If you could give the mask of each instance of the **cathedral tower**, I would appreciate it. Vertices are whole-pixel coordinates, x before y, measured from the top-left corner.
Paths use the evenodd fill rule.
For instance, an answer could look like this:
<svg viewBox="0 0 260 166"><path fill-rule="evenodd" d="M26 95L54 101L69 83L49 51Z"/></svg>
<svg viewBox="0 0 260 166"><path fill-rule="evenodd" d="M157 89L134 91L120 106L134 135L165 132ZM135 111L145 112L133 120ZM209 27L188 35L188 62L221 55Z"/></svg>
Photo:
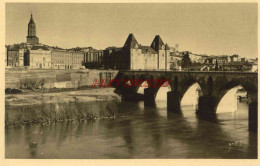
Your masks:
<svg viewBox="0 0 260 166"><path fill-rule="evenodd" d="M39 39L36 35L36 26L34 22L32 14L31 15L31 16L30 20L28 24L28 30L27 39L27 43L30 44L34 45L39 43Z"/></svg>

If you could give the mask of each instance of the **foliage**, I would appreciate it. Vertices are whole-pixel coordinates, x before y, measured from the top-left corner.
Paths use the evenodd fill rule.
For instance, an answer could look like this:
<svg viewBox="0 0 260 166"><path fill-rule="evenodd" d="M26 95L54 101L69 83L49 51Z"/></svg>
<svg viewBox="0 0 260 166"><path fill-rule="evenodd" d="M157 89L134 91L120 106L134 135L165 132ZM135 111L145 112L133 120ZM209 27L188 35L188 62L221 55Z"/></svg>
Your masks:
<svg viewBox="0 0 260 166"><path fill-rule="evenodd" d="M117 108L117 103L102 102L102 104L98 104L95 102L77 102L77 101L69 103L45 103L43 100L42 104L36 105L14 106L6 106L5 117L5 125L13 125L30 124L39 123L44 125L55 122L74 121L78 121L78 122L87 120L110 119L114 118L119 117L119 111Z"/></svg>
<svg viewBox="0 0 260 166"><path fill-rule="evenodd" d="M185 52L183 56L183 58L181 64L182 68L186 68L190 67L192 63L189 56L189 52Z"/></svg>
<svg viewBox="0 0 260 166"><path fill-rule="evenodd" d="M20 89L39 89L39 88L43 89L44 85L45 85L46 81L44 78L40 79L34 75L33 77L27 78L29 77L21 78L19 82Z"/></svg>

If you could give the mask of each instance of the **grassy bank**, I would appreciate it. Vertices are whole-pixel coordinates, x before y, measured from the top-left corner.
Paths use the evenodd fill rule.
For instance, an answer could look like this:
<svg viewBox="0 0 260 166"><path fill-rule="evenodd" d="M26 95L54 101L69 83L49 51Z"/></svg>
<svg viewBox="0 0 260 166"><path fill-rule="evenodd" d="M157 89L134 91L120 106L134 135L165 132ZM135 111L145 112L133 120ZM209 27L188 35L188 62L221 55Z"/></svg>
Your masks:
<svg viewBox="0 0 260 166"><path fill-rule="evenodd" d="M62 103L48 103L42 102L41 104L33 105L15 106L7 105L5 113L5 125L9 126L10 125L16 125L33 124L37 123L44 125L52 123L59 123L71 121L79 121L77 122L89 120L106 119L110 119L120 117L118 112L117 101L111 102L102 101L104 102L98 102L84 102Z"/></svg>
<svg viewBox="0 0 260 166"><path fill-rule="evenodd" d="M67 103L82 102L99 101L114 100L119 101L120 97L116 94L114 92L114 88L89 88L87 89L79 90L53 91L55 92L47 91L49 92L33 91L26 91L20 94L6 94L5 97L5 104L8 105L15 106L32 105L41 104L42 102L47 103Z"/></svg>

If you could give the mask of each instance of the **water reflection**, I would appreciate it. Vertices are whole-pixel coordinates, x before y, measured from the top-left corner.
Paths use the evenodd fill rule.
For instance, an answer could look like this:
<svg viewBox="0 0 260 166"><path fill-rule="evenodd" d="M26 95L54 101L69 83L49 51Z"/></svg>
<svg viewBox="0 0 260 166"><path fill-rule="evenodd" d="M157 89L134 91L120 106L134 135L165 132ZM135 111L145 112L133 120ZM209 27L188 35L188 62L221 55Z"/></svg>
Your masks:
<svg viewBox="0 0 260 166"><path fill-rule="evenodd" d="M257 137L255 133L248 132L247 127L247 108L246 104L242 103L238 106L240 110L233 114L226 113L209 116L196 115L194 107L182 106L182 113L175 113L167 112L166 105L166 101L156 102L156 108L143 107L143 102L138 103L124 102L120 103L106 102L99 102L84 104L85 109L91 109L98 112L104 109L108 109L124 115L124 118L90 121L79 121L58 123L54 123L47 125L32 125L10 126L6 128L5 136L6 140L6 158L256 158L257 150ZM241 147L228 145L236 141L242 141ZM71 109L79 109L72 106L71 104Z"/></svg>

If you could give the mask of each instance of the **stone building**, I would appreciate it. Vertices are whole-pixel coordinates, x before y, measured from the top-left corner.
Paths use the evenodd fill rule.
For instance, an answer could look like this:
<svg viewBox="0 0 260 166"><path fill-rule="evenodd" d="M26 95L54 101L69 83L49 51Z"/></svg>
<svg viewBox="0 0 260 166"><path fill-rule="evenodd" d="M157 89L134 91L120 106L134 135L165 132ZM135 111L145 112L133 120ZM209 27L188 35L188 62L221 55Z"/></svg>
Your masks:
<svg viewBox="0 0 260 166"><path fill-rule="evenodd" d="M82 67L83 60L84 56L83 52L76 52L71 50L59 49L52 49L51 52L51 57L52 69L78 69Z"/></svg>
<svg viewBox="0 0 260 166"><path fill-rule="evenodd" d="M12 66L16 67L20 66L24 66L24 55L25 49L24 49L18 45L11 45L13 46L6 47L6 65L8 66Z"/></svg>
<svg viewBox="0 0 260 166"><path fill-rule="evenodd" d="M228 56L222 55L224 56L216 56L218 63L219 64L224 64L228 62Z"/></svg>
<svg viewBox="0 0 260 166"><path fill-rule="evenodd" d="M51 50L51 57L52 69L72 69L72 57L71 53L64 49L55 49Z"/></svg>
<svg viewBox="0 0 260 166"><path fill-rule="evenodd" d="M25 55L25 66L29 66L31 68L44 68L46 69L51 68L51 54L50 50L46 47L42 46L34 46L27 52L29 53Z"/></svg>
<svg viewBox="0 0 260 166"><path fill-rule="evenodd" d="M170 68L170 47L166 44L164 44L164 43L159 35L156 35L153 41L152 42L151 46L143 46L137 42L137 41L133 34L129 34L129 35L123 47L121 48L114 48L106 49L104 52L104 63L106 68L111 68L112 65L113 69L128 70L169 70ZM113 59L113 64L110 63L109 59Z"/></svg>
<svg viewBox="0 0 260 166"><path fill-rule="evenodd" d="M176 71L181 71L181 64L183 56L178 52L174 51L176 52L171 52L170 55L170 69Z"/></svg>
<svg viewBox="0 0 260 166"><path fill-rule="evenodd" d="M77 51L71 51L72 59L72 69L79 69L83 66L84 54L84 53L80 51L76 52Z"/></svg>

